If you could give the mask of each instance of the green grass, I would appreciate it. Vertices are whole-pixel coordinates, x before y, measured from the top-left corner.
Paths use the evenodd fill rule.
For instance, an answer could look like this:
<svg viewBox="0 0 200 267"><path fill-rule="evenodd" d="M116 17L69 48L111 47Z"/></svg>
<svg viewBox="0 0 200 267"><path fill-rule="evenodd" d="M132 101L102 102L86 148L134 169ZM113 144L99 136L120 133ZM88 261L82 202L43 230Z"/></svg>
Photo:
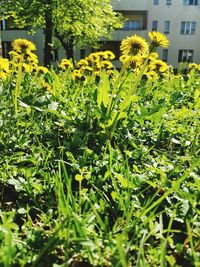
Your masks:
<svg viewBox="0 0 200 267"><path fill-rule="evenodd" d="M194 71L187 75L178 77L170 75L155 81L147 80L135 81L135 74L131 72L119 79L109 79L105 71L100 74L100 81L89 75L83 80L73 80L69 71L57 72L52 69L49 73L42 75L22 73L0 82L0 266L54 266L107 266L124 267L135 266L139 267L154 266L200 266L200 141L200 75ZM50 87L47 91L42 81L45 81Z"/></svg>

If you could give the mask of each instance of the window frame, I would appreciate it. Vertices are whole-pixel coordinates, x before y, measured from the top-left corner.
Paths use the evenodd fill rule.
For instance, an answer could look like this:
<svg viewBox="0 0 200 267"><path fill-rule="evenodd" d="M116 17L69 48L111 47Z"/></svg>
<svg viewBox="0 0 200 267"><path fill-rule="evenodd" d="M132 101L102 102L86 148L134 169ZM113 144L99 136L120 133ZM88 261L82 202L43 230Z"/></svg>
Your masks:
<svg viewBox="0 0 200 267"><path fill-rule="evenodd" d="M192 49L179 49L178 54L178 62L189 62L187 63L193 62L194 50ZM185 60L184 58L185 56ZM189 58L190 57L192 58Z"/></svg>
<svg viewBox="0 0 200 267"><path fill-rule="evenodd" d="M136 30L141 31L147 30L147 14L148 14L147 10L116 10L116 12L120 12L123 16L125 19L125 23L123 28L121 29L117 29L120 30L127 31L131 30L131 26L132 28L132 31ZM141 24L139 28L135 27L135 30L133 25L133 27L131 25L132 22L132 24L136 21L141 22Z"/></svg>
<svg viewBox="0 0 200 267"><path fill-rule="evenodd" d="M168 57L169 51L168 49L163 49L162 52L162 60L166 62L168 61Z"/></svg>
<svg viewBox="0 0 200 267"><path fill-rule="evenodd" d="M199 5L199 1L197 0L183 0L183 5L186 6L195 5L193 6Z"/></svg>
<svg viewBox="0 0 200 267"><path fill-rule="evenodd" d="M158 20L152 20L152 31L157 31L158 30ZM156 24L154 25L154 23ZM155 26L156 25L156 26Z"/></svg>
<svg viewBox="0 0 200 267"><path fill-rule="evenodd" d="M167 6L171 6L172 4L172 0L166 0L166 4Z"/></svg>
<svg viewBox="0 0 200 267"><path fill-rule="evenodd" d="M164 22L164 26L163 33L165 34L169 34L170 32L170 21L169 20L165 20Z"/></svg>
<svg viewBox="0 0 200 267"><path fill-rule="evenodd" d="M185 35L194 35L196 31L196 26L197 22L193 21L182 21L181 24L181 29L180 34Z"/></svg>
<svg viewBox="0 0 200 267"><path fill-rule="evenodd" d="M123 30L126 31L138 31L143 30L143 26L141 21L139 20L127 20L124 25ZM137 26L135 25L138 24Z"/></svg>
<svg viewBox="0 0 200 267"><path fill-rule="evenodd" d="M153 5L159 5L159 0L153 0Z"/></svg>

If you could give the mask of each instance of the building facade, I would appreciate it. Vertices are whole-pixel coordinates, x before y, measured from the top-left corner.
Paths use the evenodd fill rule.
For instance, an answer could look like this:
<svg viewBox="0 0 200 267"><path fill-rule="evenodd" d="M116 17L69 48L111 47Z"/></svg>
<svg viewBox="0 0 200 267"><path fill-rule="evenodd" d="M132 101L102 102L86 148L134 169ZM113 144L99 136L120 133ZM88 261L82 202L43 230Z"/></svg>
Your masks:
<svg viewBox="0 0 200 267"><path fill-rule="evenodd" d="M113 41L117 41L134 34L140 35L148 40L148 32L153 30L164 33L170 41L170 46L166 49L159 49L160 58L177 68L180 62L186 61L200 63L200 1L198 0L124 0L113 1L113 6L115 10L121 11L128 20L126 22L123 30L116 31L113 36Z"/></svg>
<svg viewBox="0 0 200 267"><path fill-rule="evenodd" d="M111 40L101 40L100 44L102 50L108 49L113 51L116 55L117 60L121 54L119 49L121 40L127 37L136 34L143 37L148 40L148 32L153 30L165 33L170 41L170 46L166 49L159 49L160 58L177 68L181 61L200 63L200 0L113 0L112 3L114 10L121 12L126 19L126 21L123 29L115 31ZM3 57L7 57L11 45L11 41L17 38L24 38L28 39L36 44L38 56L41 64L43 60L43 55L44 39L41 31L37 31L34 36L28 34L27 29L21 30L15 28L10 24L2 20L1 25L2 53ZM54 62L60 61L65 55L63 50L55 48L52 60ZM77 60L87 55L91 50L89 47L81 50L77 49L75 54ZM116 60L116 65L120 64Z"/></svg>

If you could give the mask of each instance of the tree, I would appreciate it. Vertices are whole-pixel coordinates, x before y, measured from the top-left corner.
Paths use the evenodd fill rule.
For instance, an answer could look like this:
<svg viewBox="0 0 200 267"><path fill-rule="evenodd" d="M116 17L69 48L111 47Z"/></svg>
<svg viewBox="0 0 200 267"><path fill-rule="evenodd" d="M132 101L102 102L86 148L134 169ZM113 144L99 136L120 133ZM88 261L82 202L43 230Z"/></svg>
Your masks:
<svg viewBox="0 0 200 267"><path fill-rule="evenodd" d="M122 21L122 16L118 13L113 11L112 7L110 4L110 0L74 0L68 1L68 7L66 7L65 1L59 0L59 14L61 14L60 18L62 18L62 23L57 23L55 30L55 36L58 38L65 50L68 58L73 57L73 47L76 45L80 47L87 45L92 46L96 44L101 37L109 37L111 32L112 32L117 28L121 28L123 24Z"/></svg>
<svg viewBox="0 0 200 267"><path fill-rule="evenodd" d="M44 53L44 65L50 65L51 58L53 37L58 39L65 50L68 58L73 58L73 49L75 45L79 46L80 48L86 45L95 45L101 37L109 37L112 31L123 26L123 20L121 14L114 12L110 3L110 0L37 0L0 0L1 9L0 14L2 16L12 16L16 25L21 27L30 26L32 30L40 29L44 29L45 38Z"/></svg>

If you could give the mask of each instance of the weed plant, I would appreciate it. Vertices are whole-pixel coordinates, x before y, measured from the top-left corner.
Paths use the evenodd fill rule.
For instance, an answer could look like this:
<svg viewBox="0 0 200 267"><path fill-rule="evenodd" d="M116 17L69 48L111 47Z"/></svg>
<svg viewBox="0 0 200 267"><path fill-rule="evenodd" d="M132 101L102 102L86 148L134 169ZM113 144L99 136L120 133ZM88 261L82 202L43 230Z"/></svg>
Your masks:
<svg viewBox="0 0 200 267"><path fill-rule="evenodd" d="M35 47L26 40L21 39L14 42L10 60L0 58L0 224L0 266L30 266L34 267L83 266L146 267L163 266L200 266L200 84L199 65L190 63L188 73L174 75L172 68L157 58L156 48L160 46L167 47L168 41L164 35L154 32L149 35L151 42L135 36L124 40L121 47L122 68L119 73L112 64L114 54L109 51L93 53L73 66L70 60L63 60L56 69L39 66L34 52Z"/></svg>

